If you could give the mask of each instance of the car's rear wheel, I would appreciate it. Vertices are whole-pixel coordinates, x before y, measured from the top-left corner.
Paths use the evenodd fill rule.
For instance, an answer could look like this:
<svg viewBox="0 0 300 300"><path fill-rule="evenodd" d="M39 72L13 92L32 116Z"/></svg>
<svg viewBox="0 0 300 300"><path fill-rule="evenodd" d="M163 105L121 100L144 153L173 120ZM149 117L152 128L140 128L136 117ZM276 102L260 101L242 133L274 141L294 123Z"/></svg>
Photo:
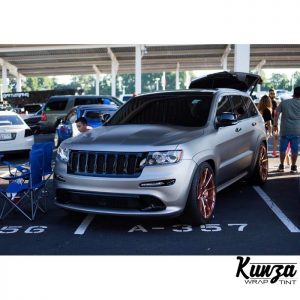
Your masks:
<svg viewBox="0 0 300 300"><path fill-rule="evenodd" d="M207 223L212 218L215 205L216 201L216 189L215 176L214 172L212 168L209 163L203 162L198 168L194 176L189 194L184 212L181 218L186 222L192 225L198 225Z"/></svg>
<svg viewBox="0 0 300 300"><path fill-rule="evenodd" d="M254 184L260 185L264 184L267 180L268 174L268 160L267 149L266 144L262 143L259 148L257 158L254 169L251 175L250 176L250 182Z"/></svg>

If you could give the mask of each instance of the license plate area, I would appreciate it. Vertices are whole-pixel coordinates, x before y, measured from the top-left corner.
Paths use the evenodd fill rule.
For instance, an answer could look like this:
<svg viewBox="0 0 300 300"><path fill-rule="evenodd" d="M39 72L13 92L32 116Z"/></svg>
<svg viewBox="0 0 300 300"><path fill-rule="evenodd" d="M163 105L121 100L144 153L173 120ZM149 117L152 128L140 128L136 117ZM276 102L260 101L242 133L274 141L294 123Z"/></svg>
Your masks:
<svg viewBox="0 0 300 300"><path fill-rule="evenodd" d="M0 133L0 141L5 141L14 139L14 138L12 134L12 133Z"/></svg>

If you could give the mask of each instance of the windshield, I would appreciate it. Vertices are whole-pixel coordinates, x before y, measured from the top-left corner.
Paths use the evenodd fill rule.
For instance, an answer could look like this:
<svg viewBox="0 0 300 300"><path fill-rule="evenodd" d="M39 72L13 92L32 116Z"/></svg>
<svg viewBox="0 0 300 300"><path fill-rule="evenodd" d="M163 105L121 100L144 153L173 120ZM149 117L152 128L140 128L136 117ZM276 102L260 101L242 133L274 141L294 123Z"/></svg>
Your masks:
<svg viewBox="0 0 300 300"><path fill-rule="evenodd" d="M15 115L11 115L3 116L4 115L0 116L0 126L17 125L22 125L24 124L22 120L19 116Z"/></svg>
<svg viewBox="0 0 300 300"><path fill-rule="evenodd" d="M213 94L195 93L167 93L165 94L154 94L141 96L133 99L120 108L110 120L106 124L106 126L115 125L140 124L151 124L170 125L192 127L203 127L207 122Z"/></svg>

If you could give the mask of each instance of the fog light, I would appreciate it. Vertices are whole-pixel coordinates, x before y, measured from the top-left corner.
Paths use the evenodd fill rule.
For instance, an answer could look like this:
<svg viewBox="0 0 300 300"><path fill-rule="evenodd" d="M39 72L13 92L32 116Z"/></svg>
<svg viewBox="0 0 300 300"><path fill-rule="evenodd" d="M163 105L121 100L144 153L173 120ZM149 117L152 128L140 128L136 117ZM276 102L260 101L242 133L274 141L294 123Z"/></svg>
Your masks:
<svg viewBox="0 0 300 300"><path fill-rule="evenodd" d="M169 180L165 180L149 182L140 183L139 186L142 187L156 187L165 186L169 186L174 184L176 180L175 179L171 179Z"/></svg>

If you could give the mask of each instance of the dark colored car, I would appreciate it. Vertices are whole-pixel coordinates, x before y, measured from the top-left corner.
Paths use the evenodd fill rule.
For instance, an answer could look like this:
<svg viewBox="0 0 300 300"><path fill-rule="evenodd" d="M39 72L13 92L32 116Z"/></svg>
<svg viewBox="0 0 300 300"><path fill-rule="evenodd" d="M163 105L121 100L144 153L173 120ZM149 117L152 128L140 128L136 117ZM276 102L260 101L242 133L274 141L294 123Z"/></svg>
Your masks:
<svg viewBox="0 0 300 300"><path fill-rule="evenodd" d="M100 126L111 116L117 111L118 107L114 105L104 104L100 105L96 104L97 105L82 105L74 107L67 115L66 117L62 119L60 124L58 125L56 129L54 141L56 146L57 146L63 141L68 138L73 137L79 134L79 132L77 129L75 121L80 117L84 117L87 119L88 127L95 128Z"/></svg>
<svg viewBox="0 0 300 300"><path fill-rule="evenodd" d="M42 108L33 114L30 115L24 118L23 119L26 124L30 127L34 134L39 134L40 132L40 125L41 117L43 109L43 106Z"/></svg>

